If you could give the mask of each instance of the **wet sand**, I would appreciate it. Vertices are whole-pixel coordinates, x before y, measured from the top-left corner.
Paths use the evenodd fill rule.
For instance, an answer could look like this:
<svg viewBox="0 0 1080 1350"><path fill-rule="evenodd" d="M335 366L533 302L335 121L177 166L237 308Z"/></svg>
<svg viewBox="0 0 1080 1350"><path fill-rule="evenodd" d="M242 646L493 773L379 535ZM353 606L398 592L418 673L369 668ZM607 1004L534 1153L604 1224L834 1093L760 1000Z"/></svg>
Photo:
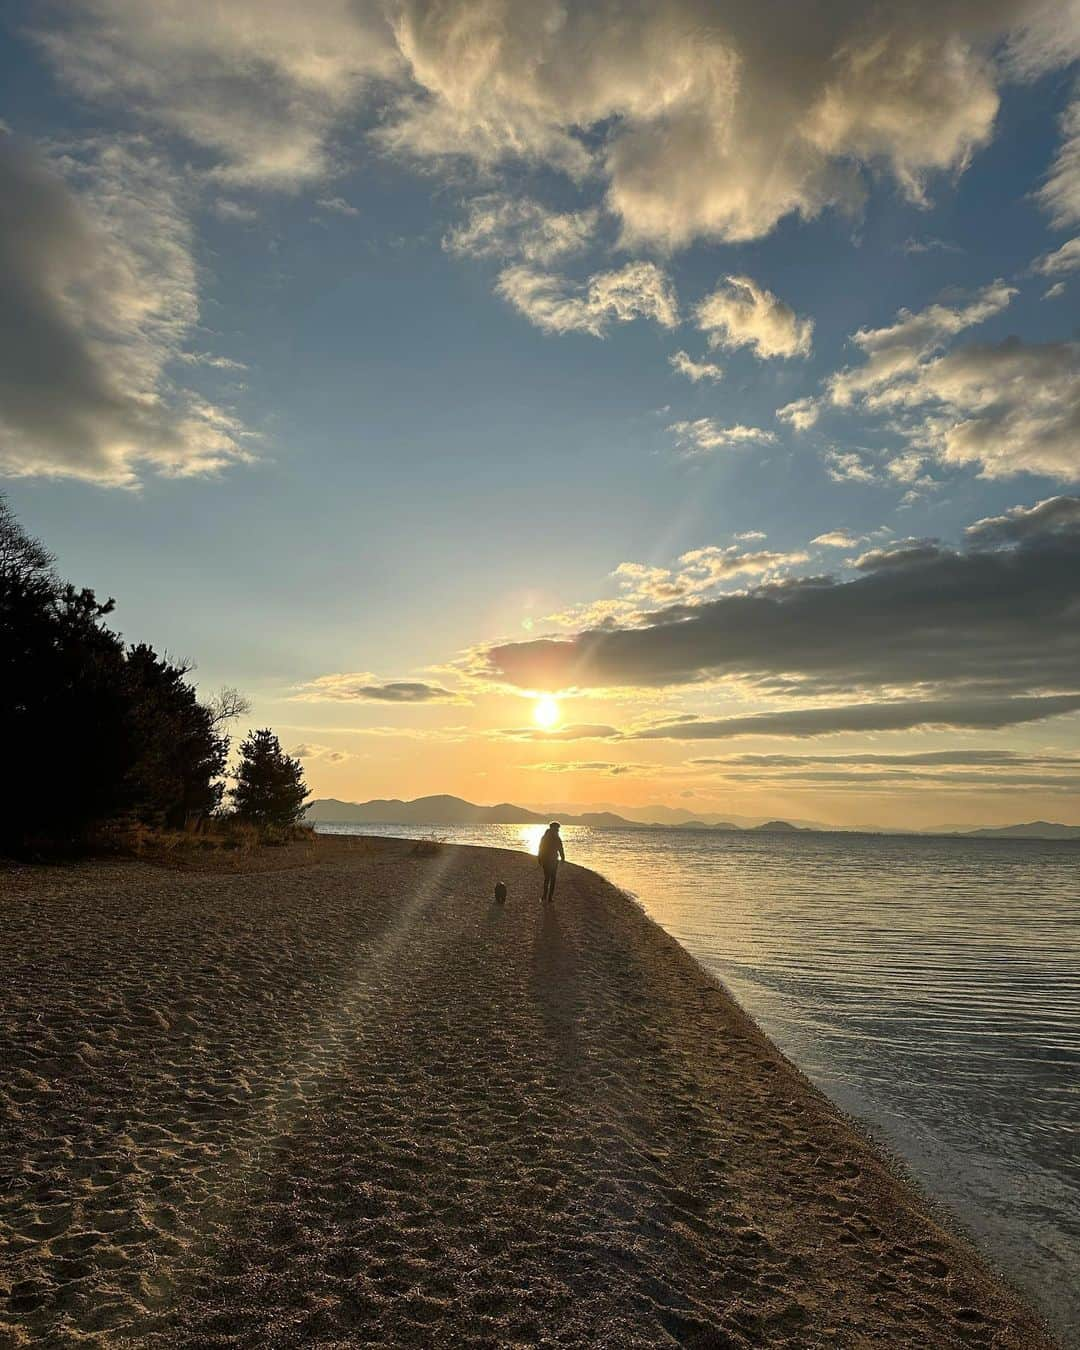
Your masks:
<svg viewBox="0 0 1080 1350"><path fill-rule="evenodd" d="M209 871L127 862L0 870L0 1346L766 1346L1049 1347L1038 1322L830 1104L798 1074L710 977L625 897L593 873L564 867L555 906L542 908L536 862L521 853L455 846L417 857L411 841L343 841ZM505 908L491 900L497 878L510 886Z"/></svg>

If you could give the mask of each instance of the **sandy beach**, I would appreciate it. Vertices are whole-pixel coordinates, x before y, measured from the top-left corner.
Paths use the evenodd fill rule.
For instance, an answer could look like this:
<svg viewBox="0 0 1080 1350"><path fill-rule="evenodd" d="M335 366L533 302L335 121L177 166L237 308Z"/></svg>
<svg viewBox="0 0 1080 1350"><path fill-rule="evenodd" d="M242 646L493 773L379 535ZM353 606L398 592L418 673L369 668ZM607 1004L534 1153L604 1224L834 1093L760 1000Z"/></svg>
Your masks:
<svg viewBox="0 0 1080 1350"><path fill-rule="evenodd" d="M419 856L409 841L352 839L206 870L107 861L44 869L0 864L0 1126L0 1346L777 1346L1044 1347L1053 1344L1037 1321L827 1100L803 1079L708 975L626 897L590 871L564 867L555 906L542 908L536 862L524 854L449 845ZM505 907L491 900L497 879L510 887Z"/></svg>

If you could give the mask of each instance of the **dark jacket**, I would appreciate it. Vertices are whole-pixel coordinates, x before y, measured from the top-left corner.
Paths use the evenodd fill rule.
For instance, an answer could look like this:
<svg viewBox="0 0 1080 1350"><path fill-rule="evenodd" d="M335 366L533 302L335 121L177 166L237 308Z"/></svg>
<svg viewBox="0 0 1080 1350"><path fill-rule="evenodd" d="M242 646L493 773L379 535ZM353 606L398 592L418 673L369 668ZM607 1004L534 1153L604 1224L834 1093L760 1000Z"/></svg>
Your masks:
<svg viewBox="0 0 1080 1350"><path fill-rule="evenodd" d="M565 855L563 843L559 833L548 828L541 838L538 850L538 860L541 867L548 868L555 866L560 858L565 860Z"/></svg>

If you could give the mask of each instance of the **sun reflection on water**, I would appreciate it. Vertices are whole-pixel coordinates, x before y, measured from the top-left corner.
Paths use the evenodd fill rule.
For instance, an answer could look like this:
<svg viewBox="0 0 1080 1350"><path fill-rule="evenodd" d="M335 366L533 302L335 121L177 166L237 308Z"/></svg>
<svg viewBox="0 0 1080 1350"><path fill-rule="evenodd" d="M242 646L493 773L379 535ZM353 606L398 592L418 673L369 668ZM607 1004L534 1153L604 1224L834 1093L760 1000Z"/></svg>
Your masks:
<svg viewBox="0 0 1080 1350"><path fill-rule="evenodd" d="M535 856L538 852L540 840L544 833L546 827L542 824L522 824L516 828L521 848Z"/></svg>

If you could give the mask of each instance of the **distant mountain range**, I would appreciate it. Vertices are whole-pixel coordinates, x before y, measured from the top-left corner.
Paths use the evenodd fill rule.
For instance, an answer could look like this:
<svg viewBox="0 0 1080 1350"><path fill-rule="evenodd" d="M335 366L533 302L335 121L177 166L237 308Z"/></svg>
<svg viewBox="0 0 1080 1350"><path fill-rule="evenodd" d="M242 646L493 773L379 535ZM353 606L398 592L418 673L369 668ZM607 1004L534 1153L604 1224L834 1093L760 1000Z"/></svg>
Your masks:
<svg viewBox="0 0 1080 1350"><path fill-rule="evenodd" d="M1080 827L1044 821L1037 821L1028 823L994 828L985 828L962 832L969 837L1004 838L1071 839L1080 839Z"/></svg>
<svg viewBox="0 0 1080 1350"><path fill-rule="evenodd" d="M480 806L450 795L441 794L408 801L397 799L377 799L362 803L349 803L334 799L319 799L310 803L306 818L309 823L394 824L438 825L548 823L553 816L506 803L489 806ZM559 820L564 824L633 828L636 824L609 811L575 814L563 813Z"/></svg>
<svg viewBox="0 0 1080 1350"><path fill-rule="evenodd" d="M420 825L515 824L547 824L556 812L550 809L540 813L507 802L485 807L451 795L441 794L407 801L396 799L376 799L362 803L350 803L331 798L314 800L308 806L306 818L310 824L397 824ZM564 824L614 828L639 828L658 826L697 830L722 830L767 833L789 833L811 830L830 832L829 827L774 820L755 825L737 825L728 821L693 818L679 821L630 819L605 810L580 813L558 811L559 820ZM1080 839L1080 827L1043 821L1001 827L949 831L966 837L993 838Z"/></svg>

